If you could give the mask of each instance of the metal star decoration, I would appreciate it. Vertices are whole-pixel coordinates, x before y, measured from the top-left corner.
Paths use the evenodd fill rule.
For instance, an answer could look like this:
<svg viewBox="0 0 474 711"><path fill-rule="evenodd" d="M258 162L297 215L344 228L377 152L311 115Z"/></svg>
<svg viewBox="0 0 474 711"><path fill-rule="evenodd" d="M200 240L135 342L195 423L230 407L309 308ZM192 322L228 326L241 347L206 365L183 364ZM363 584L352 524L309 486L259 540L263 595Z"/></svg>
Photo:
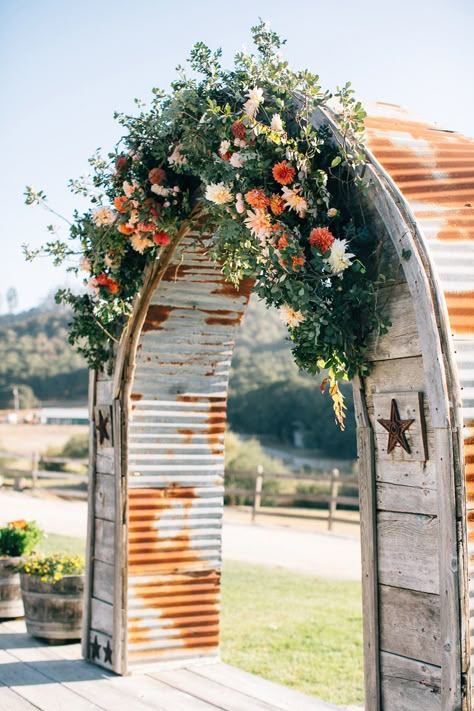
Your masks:
<svg viewBox="0 0 474 711"><path fill-rule="evenodd" d="M389 435L387 450L387 453L391 453L398 444L410 455L411 451L405 433L415 420L413 419L402 420L399 416L396 400L393 398L391 401L391 411L389 420L383 419L376 420L388 431Z"/></svg>
<svg viewBox="0 0 474 711"><path fill-rule="evenodd" d="M112 664L112 649L110 645L110 641L108 640L107 639L107 644L104 648L104 661L105 663L110 662L108 663Z"/></svg>
<svg viewBox="0 0 474 711"><path fill-rule="evenodd" d="M98 642L98 639L96 634L93 643L92 641L91 647L91 651L92 659L99 658L100 660L100 652L101 646Z"/></svg>
<svg viewBox="0 0 474 711"><path fill-rule="evenodd" d="M109 424L110 416L103 413L103 412L100 408L98 411L98 425L99 441L101 446L105 441L110 441Z"/></svg>

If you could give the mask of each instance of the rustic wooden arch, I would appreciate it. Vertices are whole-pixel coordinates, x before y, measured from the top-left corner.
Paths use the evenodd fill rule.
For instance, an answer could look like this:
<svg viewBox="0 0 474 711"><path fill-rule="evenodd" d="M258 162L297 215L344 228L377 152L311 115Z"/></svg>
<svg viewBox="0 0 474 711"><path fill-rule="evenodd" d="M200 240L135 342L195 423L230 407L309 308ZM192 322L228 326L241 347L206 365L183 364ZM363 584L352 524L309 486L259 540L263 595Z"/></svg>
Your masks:
<svg viewBox="0 0 474 711"><path fill-rule="evenodd" d="M359 199L383 246L384 269L394 280L379 295L387 304L393 324L388 334L368 344L367 359L373 365L370 376L354 384L359 439L366 688L367 709L422 710L471 708L470 693L469 603L467 573L466 493L463 459L470 465L471 430L463 444L463 406L466 418L466 392L462 398L460 362L474 363L474 342L471 335L474 316L470 303L445 293L443 281L459 263L441 258L429 241L444 239L432 230L432 213L457 245L456 223L443 213L449 191L454 203L474 194L472 172L460 181L453 177L453 159L466 151L474 160L474 143L412 121L392 107L384 107L368 121L369 149L365 176L368 187ZM227 385L234 335L247 304L251 283L246 281L237 293L207 256L206 237L199 241L185 224L180 235L147 276L144 289L118 352L114 373L91 376L92 458L89 510L89 557L84 656L123 675L139 668L218 656L220 537L222 510L223 454ZM410 454L399 447L387 452L387 432L377 420L390 418L391 401L395 400L402 419L414 419L408 435ZM474 238L470 213L460 207L462 238ZM317 113L315 123L329 122L337 139L338 129L328 114ZM455 318L469 331L453 337Z"/></svg>

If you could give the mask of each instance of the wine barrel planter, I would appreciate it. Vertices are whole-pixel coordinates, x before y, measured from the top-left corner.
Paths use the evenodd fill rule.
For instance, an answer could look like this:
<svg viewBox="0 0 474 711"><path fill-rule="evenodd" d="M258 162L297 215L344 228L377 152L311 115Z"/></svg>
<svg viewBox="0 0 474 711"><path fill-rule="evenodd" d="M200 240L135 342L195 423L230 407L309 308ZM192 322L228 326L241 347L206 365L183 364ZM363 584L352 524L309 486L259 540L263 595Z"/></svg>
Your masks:
<svg viewBox="0 0 474 711"><path fill-rule="evenodd" d="M14 569L21 561L21 557L5 557L0 559L0 619L22 617L24 613L20 584L20 575Z"/></svg>
<svg viewBox="0 0 474 711"><path fill-rule="evenodd" d="M22 594L25 612L25 621L28 634L51 642L67 640L77 640L81 639L82 629L84 586L84 575L78 575L64 576L60 581L52 583L42 581L39 577L22 573L20 577Z"/></svg>

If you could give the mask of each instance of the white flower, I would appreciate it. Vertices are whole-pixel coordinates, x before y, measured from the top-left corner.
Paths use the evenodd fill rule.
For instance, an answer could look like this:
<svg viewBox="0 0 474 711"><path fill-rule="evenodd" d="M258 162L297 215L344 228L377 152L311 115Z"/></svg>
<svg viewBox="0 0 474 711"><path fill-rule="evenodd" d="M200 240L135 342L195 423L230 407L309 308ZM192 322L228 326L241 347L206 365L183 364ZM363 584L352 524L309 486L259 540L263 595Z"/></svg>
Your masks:
<svg viewBox="0 0 474 711"><path fill-rule="evenodd" d="M237 193L236 198L235 206L237 213L242 214L244 213L246 209L245 204L243 200L243 196L242 193Z"/></svg>
<svg viewBox="0 0 474 711"><path fill-rule="evenodd" d="M263 90L257 87L255 87L249 91L246 96L249 96L248 101L245 102L244 107L244 111L249 117L254 118L258 110L260 104L263 103Z"/></svg>
<svg viewBox="0 0 474 711"><path fill-rule="evenodd" d="M212 183L206 186L205 195L206 199L217 204L225 204L233 201L233 197L231 192L229 188L222 182L218 183Z"/></svg>
<svg viewBox="0 0 474 711"><path fill-rule="evenodd" d="M285 186L282 187L283 198L284 202L289 208L297 213L299 217L304 217L308 207L307 201L299 195L300 188L291 189Z"/></svg>
<svg viewBox="0 0 474 711"><path fill-rule="evenodd" d="M241 168L243 165L245 161L244 157L239 153L237 152L232 154L230 158L230 164L235 168Z"/></svg>
<svg viewBox="0 0 474 711"><path fill-rule="evenodd" d="M241 148L246 146L247 144L245 140L239 138L235 138L234 143L235 146Z"/></svg>
<svg viewBox="0 0 474 711"><path fill-rule="evenodd" d="M252 233L263 242L265 238L270 236L271 232L271 216L263 209L255 209L255 211L247 210L247 217L244 221L247 227Z"/></svg>
<svg viewBox="0 0 474 711"><path fill-rule="evenodd" d="M178 144L174 149L172 153L168 158L168 163L178 167L183 165L187 163L187 158L181 154L182 145Z"/></svg>
<svg viewBox="0 0 474 711"><path fill-rule="evenodd" d="M347 240L335 239L331 247L331 252L329 257L325 260L330 268L333 274L338 274L340 273L350 266L355 255L346 251L347 249Z"/></svg>
<svg viewBox="0 0 474 711"><path fill-rule="evenodd" d="M301 311L293 309L291 306L285 304L280 307L279 312L282 319L288 326L294 328L300 325L305 319L305 318Z"/></svg>
<svg viewBox="0 0 474 711"><path fill-rule="evenodd" d="M271 130L277 133L282 133L284 130L282 120L280 114L277 113L273 115L270 126Z"/></svg>
<svg viewBox="0 0 474 711"><path fill-rule="evenodd" d="M107 207L102 206L93 210L92 217L94 223L99 226L112 225L116 218L116 215L111 209Z"/></svg>
<svg viewBox="0 0 474 711"><path fill-rule="evenodd" d="M141 192L140 187L137 182L130 183L126 181L123 184L123 190L126 197L129 198L133 195L135 191L137 191Z"/></svg>
<svg viewBox="0 0 474 711"><path fill-rule="evenodd" d="M91 271L91 265L90 261L87 257L83 256L80 260L79 265L79 269L86 272L90 273Z"/></svg>
<svg viewBox="0 0 474 711"><path fill-rule="evenodd" d="M327 214L328 218L332 218L337 216L338 214L338 210L335 208L330 208L327 212Z"/></svg>
<svg viewBox="0 0 474 711"><path fill-rule="evenodd" d="M169 195L170 191L170 189L160 185L152 184L150 190L154 193L159 196L165 197Z"/></svg>
<svg viewBox="0 0 474 711"><path fill-rule="evenodd" d="M220 146L218 150L220 157L224 156L228 151L229 153L230 145L231 145L229 140L222 140Z"/></svg>

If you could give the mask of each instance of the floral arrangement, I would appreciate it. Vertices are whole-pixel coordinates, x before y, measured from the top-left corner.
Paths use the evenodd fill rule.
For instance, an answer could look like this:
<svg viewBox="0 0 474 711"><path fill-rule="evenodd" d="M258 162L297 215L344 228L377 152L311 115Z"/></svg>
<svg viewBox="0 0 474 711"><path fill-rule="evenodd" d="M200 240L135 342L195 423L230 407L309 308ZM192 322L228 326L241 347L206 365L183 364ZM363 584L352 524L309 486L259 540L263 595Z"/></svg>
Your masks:
<svg viewBox="0 0 474 711"><path fill-rule="evenodd" d="M91 197L92 207L82 215L76 214L68 242L55 238L44 247L57 263L80 254L82 261L69 269L85 271L86 292L78 295L60 289L56 298L70 304L75 312L69 339L78 344L92 368L99 368L110 359L140 293L146 270L176 245L186 226L212 236L211 256L219 263L227 279L237 286L243 277L254 276L256 293L270 305L277 307L288 327L294 357L299 367L313 374L326 368L329 385L337 421L343 426L344 402L337 383L365 370L363 347L369 333L387 328L376 305L377 273L377 239L365 228L362 214L351 206L351 194L357 187L356 166L364 160L361 145L365 112L348 84L337 91L339 127L344 140L338 145L328 127L314 128L311 119L316 107L325 107L330 95L320 89L318 76L305 71L294 72L280 54L282 39L261 22L251 30L259 55L237 53L233 71L222 70L219 50L214 53L200 42L191 50L190 67L203 78L187 78L182 67L169 95L155 88L151 107L134 116L117 115L127 133L105 161L96 154L90 161L93 171L92 179L71 181L72 190ZM48 205L45 193L27 187L26 203ZM29 259L38 253L25 250Z"/></svg>
<svg viewBox="0 0 474 711"><path fill-rule="evenodd" d="M35 521L28 522L23 519L9 522L5 527L0 528L0 556L16 557L30 554L38 543L43 539L44 534Z"/></svg>
<svg viewBox="0 0 474 711"><path fill-rule="evenodd" d="M49 555L38 553L23 560L17 569L21 573L33 576L38 576L42 582L57 582L67 575L79 575L83 573L85 568L85 558L81 555L70 555L63 553L57 553Z"/></svg>

